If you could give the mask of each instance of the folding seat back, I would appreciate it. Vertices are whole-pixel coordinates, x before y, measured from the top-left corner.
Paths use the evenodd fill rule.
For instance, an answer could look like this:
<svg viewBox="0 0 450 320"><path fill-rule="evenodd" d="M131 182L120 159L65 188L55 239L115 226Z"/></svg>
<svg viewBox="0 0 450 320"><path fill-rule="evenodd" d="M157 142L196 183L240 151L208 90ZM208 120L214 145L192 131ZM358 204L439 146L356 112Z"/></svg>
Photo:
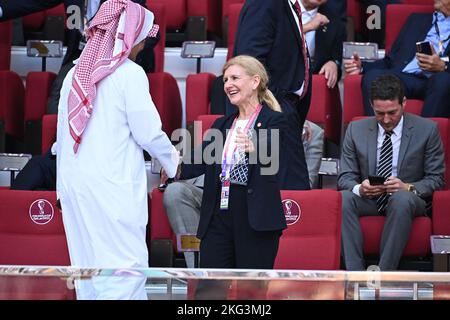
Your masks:
<svg viewBox="0 0 450 320"><path fill-rule="evenodd" d="M332 89L329 89L326 84L326 80L324 75L313 75L312 82L312 88L311 107L308 112L307 119L323 127L324 129L324 134L325 138L332 141L338 145L340 142L341 128L342 114L341 109L340 95L338 86Z"/></svg>
<svg viewBox="0 0 450 320"><path fill-rule="evenodd" d="M198 74L190 74L186 79L186 120L187 124L191 123L200 115L205 115L210 113L210 105L209 96L211 88L216 77L214 74L208 73L200 73Z"/></svg>
<svg viewBox="0 0 450 320"><path fill-rule="evenodd" d="M218 118L222 117L222 115L201 115L197 117L194 128L195 132L201 132L201 135L196 134L194 137L194 146L197 146L201 144L205 135L212 125ZM197 129L199 125L200 127L201 125L201 129Z"/></svg>
<svg viewBox="0 0 450 320"><path fill-rule="evenodd" d="M354 32L360 34L362 31L364 23L363 22L363 14L361 5L359 1L357 0L347 0L347 16L352 20L352 24L354 27Z"/></svg>
<svg viewBox="0 0 450 320"><path fill-rule="evenodd" d="M57 115L53 114L47 114L49 115L44 115L42 119L42 149L41 147L42 154L45 154L51 147L55 141L56 140L57 122Z"/></svg>
<svg viewBox="0 0 450 320"><path fill-rule="evenodd" d="M40 154L42 145L41 139L42 125L42 119L47 109L47 104L50 94L52 84L57 75L52 72L29 72L26 79L25 102L24 120L25 126L25 146L26 152L35 155Z"/></svg>
<svg viewBox="0 0 450 320"><path fill-rule="evenodd" d="M187 0L187 17L205 17L207 26L207 31L219 35L221 34L221 10L222 10L220 1L214 0Z"/></svg>
<svg viewBox="0 0 450 320"><path fill-rule="evenodd" d="M181 30L186 21L187 15L187 5L186 0L163 0L149 1L147 0L147 4L151 4L149 7L151 11L152 3L159 4L163 4L166 10L170 10L170 14L166 14L166 25L167 29L172 30Z"/></svg>
<svg viewBox="0 0 450 320"><path fill-rule="evenodd" d="M235 36L237 31L238 23L240 12L244 4L240 3L236 3L229 6L228 13L228 30L227 49L228 47L227 60L228 60L232 57L235 39Z"/></svg>
<svg viewBox="0 0 450 320"><path fill-rule="evenodd" d="M274 269L334 270L338 270L340 262L341 220L341 196L339 192L332 190L293 191L288 190L281 190L284 211L288 226L283 232L280 241ZM284 280L278 281L270 281L267 292L267 299L343 299L344 282L311 281L311 280L301 282Z"/></svg>
<svg viewBox="0 0 450 320"><path fill-rule="evenodd" d="M11 50L11 40L12 34L11 27L11 23L12 22L9 21L5 22L1 22L0 25L0 70L9 70L10 68Z"/></svg>
<svg viewBox="0 0 450 320"><path fill-rule="evenodd" d="M334 190L318 190L302 191L282 190L281 193L284 210L288 227L283 232L280 242L274 268L281 269L335 270L339 269L340 255L341 223L341 196L339 192Z"/></svg>
<svg viewBox="0 0 450 320"><path fill-rule="evenodd" d="M159 25L160 40L154 48L155 66L155 72L164 72L164 55L166 39L166 8L171 8L166 6L162 3L156 3L153 1L147 1L147 7L154 13L155 17L155 23Z"/></svg>
<svg viewBox="0 0 450 320"><path fill-rule="evenodd" d="M387 5L386 12L386 32L385 37L386 49L385 47L386 53L389 53L393 44L404 24L408 18L412 13L430 13L434 12L433 1L431 1L431 5L426 5L428 1L415 1L404 1L412 4L393 4ZM422 2L424 4L419 4Z"/></svg>
<svg viewBox="0 0 450 320"><path fill-rule="evenodd" d="M24 129L23 125L24 117L24 87L19 75L11 71L0 71L0 152L13 152L10 150L5 150L7 137L16 140L22 140Z"/></svg>
<svg viewBox="0 0 450 320"><path fill-rule="evenodd" d="M0 265L30 265L53 266L66 266L70 265L68 250L62 220L62 214L56 207L56 192L0 190ZM0 283L0 298L6 299L73 299L74 292L68 289L66 279L42 277L4 277Z"/></svg>
<svg viewBox="0 0 450 320"><path fill-rule="evenodd" d="M245 0L222 0L222 31L224 41L227 43L228 39L229 21L229 11L230 5L237 4L244 4Z"/></svg>
<svg viewBox="0 0 450 320"><path fill-rule="evenodd" d="M180 96L178 85L175 79L171 74L164 72L152 73L147 74L149 81L151 95L161 118L162 124L162 128L170 138L174 130L181 127L182 115L181 97Z"/></svg>

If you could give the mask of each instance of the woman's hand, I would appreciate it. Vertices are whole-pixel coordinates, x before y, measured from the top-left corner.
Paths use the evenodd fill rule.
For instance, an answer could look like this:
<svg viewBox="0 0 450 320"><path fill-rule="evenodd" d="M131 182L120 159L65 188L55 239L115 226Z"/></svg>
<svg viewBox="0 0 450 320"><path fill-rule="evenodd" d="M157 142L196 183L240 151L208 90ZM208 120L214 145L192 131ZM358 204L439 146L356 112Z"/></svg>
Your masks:
<svg viewBox="0 0 450 320"><path fill-rule="evenodd" d="M240 128L237 128L237 133L236 137L235 142L239 150L242 150L247 153L250 153L255 151L255 148L253 142L248 136L248 135L242 132Z"/></svg>

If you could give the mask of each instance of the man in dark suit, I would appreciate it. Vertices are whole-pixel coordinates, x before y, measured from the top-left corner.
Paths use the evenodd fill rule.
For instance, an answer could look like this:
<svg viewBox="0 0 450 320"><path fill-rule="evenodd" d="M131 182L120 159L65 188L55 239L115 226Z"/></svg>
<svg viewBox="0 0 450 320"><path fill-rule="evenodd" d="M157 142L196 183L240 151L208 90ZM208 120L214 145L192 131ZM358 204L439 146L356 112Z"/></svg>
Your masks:
<svg viewBox="0 0 450 320"><path fill-rule="evenodd" d="M400 78L405 85L405 93L407 98L424 100L422 116L427 117L449 117L450 113L450 71L448 67L449 63L450 49L450 0L434 0L435 12L432 14L411 14L398 36L389 54L382 59L372 62L362 62L356 55L352 59L344 60L345 71L350 74L363 73L362 88L366 115L374 115L369 100L369 90L371 82L381 74L393 74ZM420 41L429 41L433 50L431 55L416 53L416 43Z"/></svg>
<svg viewBox="0 0 450 320"><path fill-rule="evenodd" d="M88 22L92 19L100 6L105 0L51 0L47 1L31 0L16 0L12 1L4 0L0 0L0 22L51 8L64 3L66 10L69 9L67 20L76 22L72 26L68 26L65 36L65 42L67 49L60 72L54 82L51 89L50 97L47 108L47 113L56 114L59 100L59 92L61 88L63 79L68 72L73 66L72 61L76 60L80 55L85 43L83 36L80 29L83 29L85 21L85 15ZM153 48L160 37L147 39L144 50L137 56L136 63L143 67L146 72L151 72L154 68L154 61ZM133 0L133 2L139 3L145 7L146 0ZM80 17L74 16L80 12ZM72 10L77 7L79 10Z"/></svg>
<svg viewBox="0 0 450 320"><path fill-rule="evenodd" d="M343 254L347 270L364 270L363 239L359 217L383 215L386 217L381 239L379 269L384 270L396 270L409 237L414 217L426 215L426 208L431 202L433 192L444 186L444 152L437 124L432 121L403 111L406 100L401 80L393 75L383 75L373 81L371 88L371 101L376 116L353 122L348 126L343 144L340 173L338 179L338 189L342 190L342 242ZM376 184L369 181L371 174L387 178L384 183Z"/></svg>
<svg viewBox="0 0 450 320"><path fill-rule="evenodd" d="M305 34L311 59L311 69L313 74L323 74L327 80L327 86L333 89L341 77L342 51L342 44L346 38L346 31L345 26L341 19L337 16L331 10L326 7L328 0L301 0L302 12L303 30Z"/></svg>
<svg viewBox="0 0 450 320"><path fill-rule="evenodd" d="M301 15L298 0L247 0L240 13L233 52L233 56L242 55L249 55L255 57L263 63L269 74L269 87L279 102L285 115L289 120L289 126L286 141L286 146L293 154L281 161L280 168L280 175L290 189L309 189L309 178L301 138L302 129L309 109L311 94L311 73L308 53L301 27ZM227 115L233 112L232 105L227 103Z"/></svg>

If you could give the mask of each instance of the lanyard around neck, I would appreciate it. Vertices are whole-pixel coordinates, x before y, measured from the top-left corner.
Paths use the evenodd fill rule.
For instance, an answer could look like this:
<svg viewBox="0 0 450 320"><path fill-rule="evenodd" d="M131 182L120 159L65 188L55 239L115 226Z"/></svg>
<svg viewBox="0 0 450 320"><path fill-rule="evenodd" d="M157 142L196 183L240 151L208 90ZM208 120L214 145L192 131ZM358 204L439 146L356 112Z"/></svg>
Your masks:
<svg viewBox="0 0 450 320"><path fill-rule="evenodd" d="M445 40L441 40L440 30L439 29L438 22L438 18L437 13L434 14L435 20L434 25L435 31L438 37L439 56L443 56L444 55L444 51L443 44L449 40L450 38L450 33Z"/></svg>

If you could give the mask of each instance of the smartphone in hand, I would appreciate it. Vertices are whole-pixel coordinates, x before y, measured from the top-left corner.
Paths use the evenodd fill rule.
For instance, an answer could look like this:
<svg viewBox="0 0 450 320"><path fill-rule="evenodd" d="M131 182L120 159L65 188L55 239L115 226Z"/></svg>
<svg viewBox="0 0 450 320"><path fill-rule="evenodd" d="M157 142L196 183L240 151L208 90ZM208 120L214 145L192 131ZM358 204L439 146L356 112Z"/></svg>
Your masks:
<svg viewBox="0 0 450 320"><path fill-rule="evenodd" d="M432 55L432 50L431 45L429 41L424 41L422 42L417 42L416 45L416 49L417 53L420 53L428 55Z"/></svg>
<svg viewBox="0 0 450 320"><path fill-rule="evenodd" d="M382 176L375 176L369 175L368 178L371 186L379 185L383 185L386 180L386 178Z"/></svg>

